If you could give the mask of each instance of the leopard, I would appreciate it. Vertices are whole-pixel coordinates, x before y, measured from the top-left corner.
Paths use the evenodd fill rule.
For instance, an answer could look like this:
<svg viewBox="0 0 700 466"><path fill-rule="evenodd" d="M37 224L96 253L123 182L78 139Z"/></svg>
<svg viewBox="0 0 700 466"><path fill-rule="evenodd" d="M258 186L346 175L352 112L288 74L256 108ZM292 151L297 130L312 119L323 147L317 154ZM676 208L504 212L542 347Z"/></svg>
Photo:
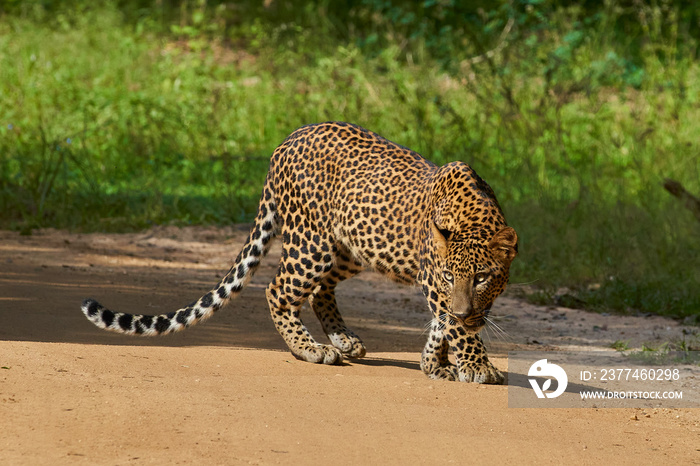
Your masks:
<svg viewBox="0 0 700 466"><path fill-rule="evenodd" d="M96 327L125 334L149 336L178 332L209 318L240 293L249 282L275 238L283 241L276 275L265 290L272 322L295 358L313 363L342 364L345 358L361 358L367 354L362 339L346 325L338 309L335 293L338 284L365 270L373 270L395 282L420 288L432 317L426 326L427 340L420 357L420 368L429 378L486 384L502 384L505 376L490 361L480 333L487 323L492 305L508 284L510 266L518 251L517 231L507 224L493 190L467 163L457 160L439 167L415 152L356 125L343 122L328 122L304 126L291 133L272 153L253 225L231 267L215 287L184 308L160 315L132 314L109 310L90 297L81 304L83 313ZM301 309L307 302L331 344L316 342L301 319Z"/></svg>

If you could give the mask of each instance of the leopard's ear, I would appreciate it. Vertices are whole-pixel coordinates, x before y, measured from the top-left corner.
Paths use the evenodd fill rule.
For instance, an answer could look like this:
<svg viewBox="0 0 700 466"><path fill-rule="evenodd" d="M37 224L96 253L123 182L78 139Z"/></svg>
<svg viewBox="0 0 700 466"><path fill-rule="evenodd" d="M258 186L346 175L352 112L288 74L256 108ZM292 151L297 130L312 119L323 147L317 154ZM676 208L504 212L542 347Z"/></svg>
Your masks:
<svg viewBox="0 0 700 466"><path fill-rule="evenodd" d="M518 237L516 231L510 227L505 227L494 235L488 246L494 253L504 264L509 265L516 256L518 251Z"/></svg>
<svg viewBox="0 0 700 466"><path fill-rule="evenodd" d="M441 257L445 257L447 255L448 247L448 242L452 234L449 230L440 228L434 221L430 220L430 225L434 242L437 248L437 252Z"/></svg>
<svg viewBox="0 0 700 466"><path fill-rule="evenodd" d="M450 199L443 199L434 205L433 211L429 220L433 238L438 248L438 253L444 257L447 255L448 242L450 241L454 233L458 231L458 226L455 221L455 217L453 214L453 207L450 202Z"/></svg>

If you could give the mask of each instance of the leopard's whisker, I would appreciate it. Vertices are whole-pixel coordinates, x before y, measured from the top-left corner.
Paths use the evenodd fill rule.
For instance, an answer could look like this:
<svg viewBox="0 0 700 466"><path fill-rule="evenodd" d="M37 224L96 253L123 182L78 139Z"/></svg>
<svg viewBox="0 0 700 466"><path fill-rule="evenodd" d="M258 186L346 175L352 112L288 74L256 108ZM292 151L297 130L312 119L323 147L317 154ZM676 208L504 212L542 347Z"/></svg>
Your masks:
<svg viewBox="0 0 700 466"><path fill-rule="evenodd" d="M421 336L425 335L433 330L434 322L434 320L429 320L423 327L423 331L421 332Z"/></svg>
<svg viewBox="0 0 700 466"><path fill-rule="evenodd" d="M492 330L490 329L488 325L485 325L482 330L481 335L483 335L484 339L491 343L493 339L491 334Z"/></svg>
<svg viewBox="0 0 700 466"><path fill-rule="evenodd" d="M507 331L506 331L494 321L494 319L490 317L486 317L485 319L488 325L485 327L492 329L497 336L503 341L512 341L512 339Z"/></svg>

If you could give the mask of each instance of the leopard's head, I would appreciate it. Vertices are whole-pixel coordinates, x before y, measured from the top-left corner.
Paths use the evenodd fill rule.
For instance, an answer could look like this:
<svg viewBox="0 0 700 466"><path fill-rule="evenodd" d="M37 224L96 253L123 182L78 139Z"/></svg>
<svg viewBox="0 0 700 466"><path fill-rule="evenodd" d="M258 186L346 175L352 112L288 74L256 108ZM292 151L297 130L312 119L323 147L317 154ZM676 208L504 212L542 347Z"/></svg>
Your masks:
<svg viewBox="0 0 700 466"><path fill-rule="evenodd" d="M431 189L431 210L427 215L424 230L427 236L427 266L423 271L424 292L433 311L439 314L445 314L471 328L478 329L482 327L494 301L504 290L508 282L510 265L517 254L518 237L514 229L506 225L499 205L491 188L465 163L453 162L437 170Z"/></svg>
<svg viewBox="0 0 700 466"><path fill-rule="evenodd" d="M510 264L517 254L517 235L514 229L507 226L501 229L487 241L482 241L440 228L431 221L435 256L433 272L433 281L438 295L436 300L440 308L450 316L462 322L469 328L478 329L482 327L494 301L504 290L508 282Z"/></svg>

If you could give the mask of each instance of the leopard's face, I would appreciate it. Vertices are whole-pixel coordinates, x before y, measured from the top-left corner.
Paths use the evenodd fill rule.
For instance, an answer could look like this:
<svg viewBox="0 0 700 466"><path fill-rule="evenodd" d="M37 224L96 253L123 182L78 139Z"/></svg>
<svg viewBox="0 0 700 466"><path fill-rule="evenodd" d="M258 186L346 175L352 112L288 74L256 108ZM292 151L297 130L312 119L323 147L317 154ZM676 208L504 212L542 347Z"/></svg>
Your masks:
<svg viewBox="0 0 700 466"><path fill-rule="evenodd" d="M477 329L482 327L494 301L504 290L509 278L509 264L503 264L489 248L481 244L470 244L466 242L453 241L448 248L448 253L443 265L439 271L438 288L445 297L446 309L449 315L463 322L467 327Z"/></svg>
<svg viewBox="0 0 700 466"><path fill-rule="evenodd" d="M485 325L488 314L495 299L504 291L509 279L509 270L511 262L517 253L517 236L512 228L506 227L495 235L490 241L464 240L457 237L450 238L448 233L434 230L436 249L434 253L433 271L436 296L432 297L438 308L452 318L463 323L468 328L477 330Z"/></svg>

